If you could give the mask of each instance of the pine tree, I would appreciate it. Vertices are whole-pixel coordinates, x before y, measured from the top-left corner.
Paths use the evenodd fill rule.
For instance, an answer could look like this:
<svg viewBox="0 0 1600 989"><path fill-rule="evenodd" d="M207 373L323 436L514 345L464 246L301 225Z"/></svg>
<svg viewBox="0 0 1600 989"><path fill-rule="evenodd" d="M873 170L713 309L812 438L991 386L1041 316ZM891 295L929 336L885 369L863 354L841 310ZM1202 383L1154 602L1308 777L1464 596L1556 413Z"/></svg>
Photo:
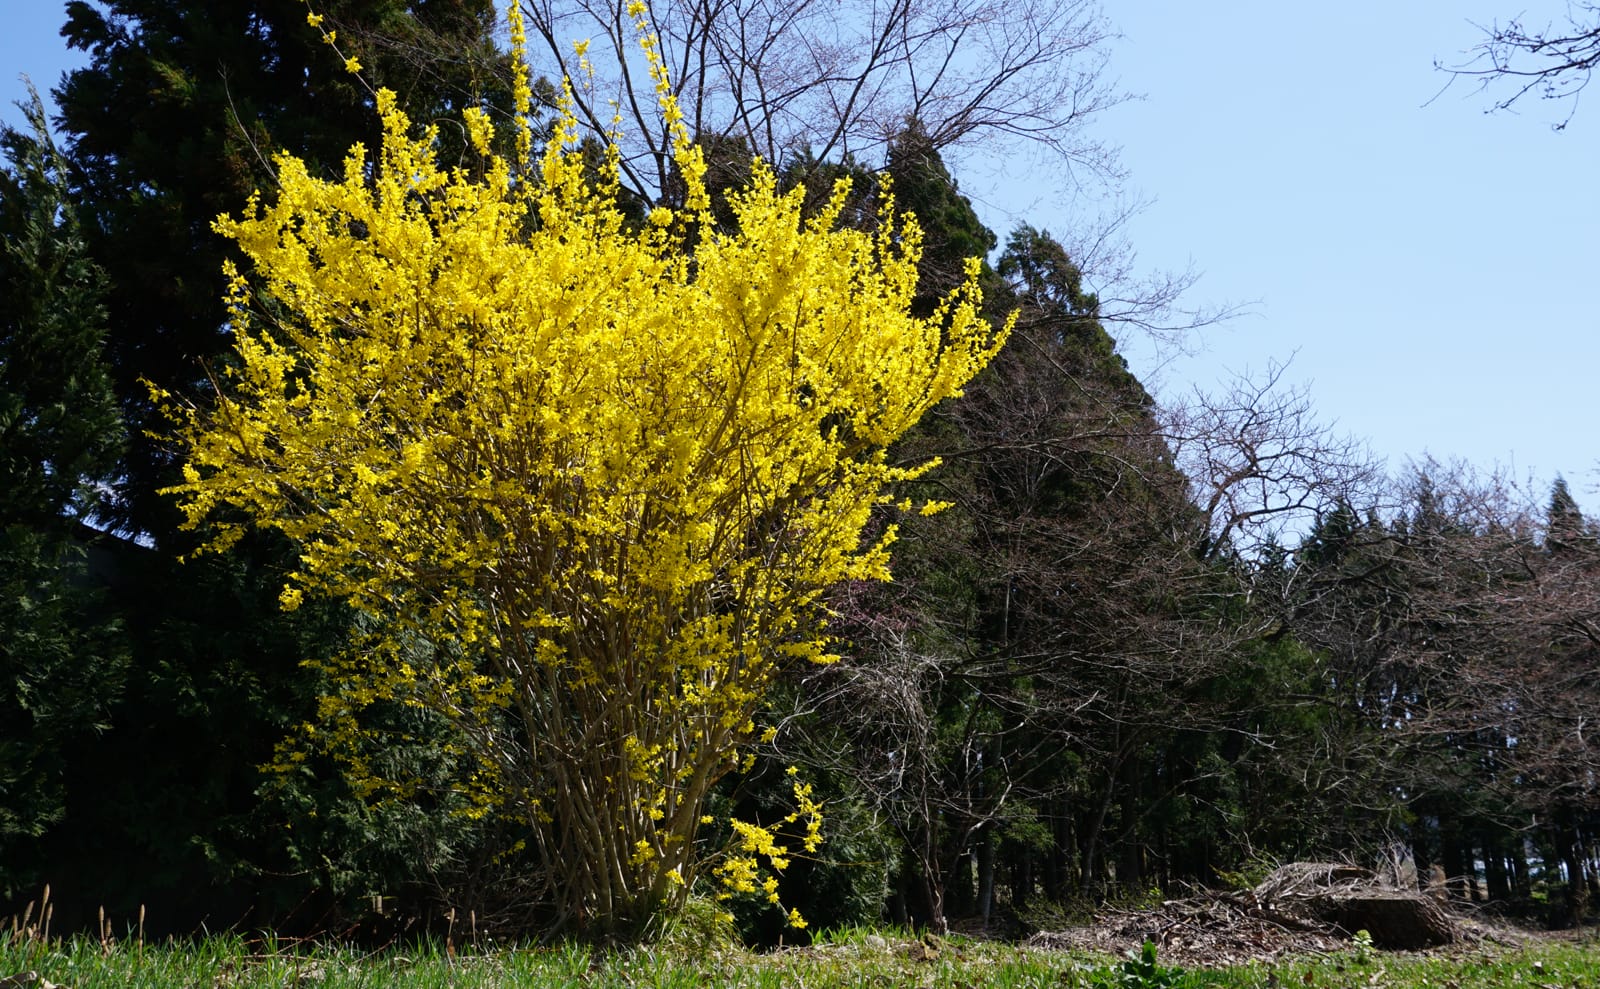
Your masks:
<svg viewBox="0 0 1600 989"><path fill-rule="evenodd" d="M32 131L0 130L0 149L9 164L0 173L0 234L5 238L0 270L0 461L8 482L0 491L0 521L60 530L67 518L85 519L96 510L95 485L108 479L123 438L101 349L105 332L104 273L88 258L76 210L68 192L67 165L48 132L42 102L30 86L31 104L20 104Z"/></svg>
<svg viewBox="0 0 1600 989"><path fill-rule="evenodd" d="M209 227L217 215L238 209L252 191L273 186L271 156L286 148L331 173L354 139L377 145L370 85L393 88L416 119L425 121L472 104L505 108L507 70L491 39L495 12L491 0L336 0L311 7L301 0L246 0L226 3L162 0L72 0L63 32L70 46L91 53L90 66L70 73L57 95L62 126L69 139L91 254L108 274L109 343L116 390L129 425L130 442L120 468L112 514L118 528L167 542L176 528L176 514L155 492L174 479L171 452L146 434L163 425L149 404L147 381L183 397L202 398L210 390L207 366L221 359L230 342L222 307L224 243ZM443 154L462 146L464 135L446 130ZM364 66L360 77L345 71L346 58Z"/></svg>
<svg viewBox="0 0 1600 989"><path fill-rule="evenodd" d="M123 664L114 622L105 617L101 597L89 585L83 559L96 534L86 523L97 513L97 489L109 479L123 437L101 351L104 332L103 275L86 256L75 210L67 192L66 163L50 137L41 100L30 87L31 102L21 105L30 130L0 129L0 334L0 552L0 897L9 899L41 879L35 841L61 819L65 810L65 750L99 727L119 690Z"/></svg>
<svg viewBox="0 0 1600 989"><path fill-rule="evenodd" d="M178 478L172 450L154 436L168 426L149 401L148 381L199 407L209 403L230 342L222 270L227 244L209 228L216 215L241 208L252 190L273 188L272 155L289 148L325 175L337 169L352 139L377 137L371 85L389 85L424 122L469 104L503 113L509 93L509 61L494 45L492 0L244 0L222 4L165 0L69 2L63 35L91 58L56 91L87 252L105 273L106 352L128 444L103 483L112 489L102 523L126 537L98 548L96 562L125 631L131 674L101 733L69 752L72 814L50 830L38 858L65 891L75 876L114 912L146 904L175 929L251 901L268 917L315 894L320 909L343 904L374 886L410 892L473 852L473 835L423 811L405 820L372 816L348 790L308 774L265 794L259 769L287 730L310 716L320 686L302 661L334 652L349 634L349 616L334 606L314 606L286 616L277 603L288 551L281 540L248 539L225 556L180 564L195 543L158 489ZM433 739L391 748L388 758L426 762ZM465 134L445 128L440 153L465 148ZM346 70L350 58L365 67L359 77Z"/></svg>
<svg viewBox="0 0 1600 989"><path fill-rule="evenodd" d="M1559 475L1553 484L1545 518L1546 547L1551 553L1578 549L1584 542L1592 546L1596 540L1596 533L1593 526L1586 521L1564 478Z"/></svg>

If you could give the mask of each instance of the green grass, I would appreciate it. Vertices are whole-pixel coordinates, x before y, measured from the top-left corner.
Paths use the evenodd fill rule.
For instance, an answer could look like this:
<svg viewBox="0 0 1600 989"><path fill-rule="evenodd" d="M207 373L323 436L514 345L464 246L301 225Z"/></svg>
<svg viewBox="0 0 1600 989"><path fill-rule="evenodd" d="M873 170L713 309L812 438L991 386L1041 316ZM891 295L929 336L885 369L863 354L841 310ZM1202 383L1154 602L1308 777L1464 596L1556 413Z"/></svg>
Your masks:
<svg viewBox="0 0 1600 989"><path fill-rule="evenodd" d="M595 951L579 946L469 950L448 956L437 944L370 953L337 946L227 937L161 945L84 938L52 941L0 934L0 978L31 971L67 989L116 986L137 989L202 989L394 987L398 989L470 989L585 986L591 989L700 989L707 986L756 988L909 987L916 989L1193 989L1296 989L1300 986L1359 989L1478 989L1485 986L1531 989L1595 989L1600 986L1600 944L1549 944L1522 950L1486 949L1429 958L1356 951L1269 966L1258 964L1222 970L1186 971L1170 967L952 938L924 945L905 933L852 931L830 936L812 948L765 953L644 947L619 951Z"/></svg>

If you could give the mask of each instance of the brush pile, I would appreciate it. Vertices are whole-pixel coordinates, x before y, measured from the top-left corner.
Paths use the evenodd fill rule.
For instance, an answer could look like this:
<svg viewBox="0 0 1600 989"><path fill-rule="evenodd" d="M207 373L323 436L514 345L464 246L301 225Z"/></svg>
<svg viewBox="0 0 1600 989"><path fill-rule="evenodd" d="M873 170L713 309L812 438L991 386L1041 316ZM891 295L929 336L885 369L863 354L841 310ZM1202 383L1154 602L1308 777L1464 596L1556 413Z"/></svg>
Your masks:
<svg viewBox="0 0 1600 989"><path fill-rule="evenodd" d="M1418 891L1400 888L1362 867L1324 863L1291 863L1274 871L1251 890L1212 893L1164 902L1154 909L1101 914L1092 926L1035 934L1029 943L1042 948L1077 948L1120 954L1136 951L1147 940L1155 943L1163 960L1186 966L1241 964L1253 959L1272 960L1286 955L1348 950L1358 931L1366 931L1372 947L1395 950L1418 950L1452 943L1463 938L1463 931L1435 899Z"/></svg>

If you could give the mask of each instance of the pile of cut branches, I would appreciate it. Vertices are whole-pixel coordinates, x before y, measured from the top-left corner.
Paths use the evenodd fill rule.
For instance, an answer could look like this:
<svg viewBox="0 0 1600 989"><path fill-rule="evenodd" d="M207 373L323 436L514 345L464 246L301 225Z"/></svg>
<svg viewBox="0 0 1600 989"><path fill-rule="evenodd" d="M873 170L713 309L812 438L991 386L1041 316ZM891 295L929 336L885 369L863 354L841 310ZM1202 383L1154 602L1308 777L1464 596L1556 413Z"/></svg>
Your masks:
<svg viewBox="0 0 1600 989"><path fill-rule="evenodd" d="M1092 925L1034 935L1029 943L1041 948L1075 948L1121 955L1136 950L1147 940L1158 946L1162 958L1182 965L1213 967L1349 948L1357 932L1365 931L1373 947L1411 951L1453 943L1465 937L1462 928L1432 897L1388 883L1369 870L1349 865L1321 863L1292 863L1276 870L1253 889L1210 893L1164 902L1154 909L1115 911L1098 916Z"/></svg>

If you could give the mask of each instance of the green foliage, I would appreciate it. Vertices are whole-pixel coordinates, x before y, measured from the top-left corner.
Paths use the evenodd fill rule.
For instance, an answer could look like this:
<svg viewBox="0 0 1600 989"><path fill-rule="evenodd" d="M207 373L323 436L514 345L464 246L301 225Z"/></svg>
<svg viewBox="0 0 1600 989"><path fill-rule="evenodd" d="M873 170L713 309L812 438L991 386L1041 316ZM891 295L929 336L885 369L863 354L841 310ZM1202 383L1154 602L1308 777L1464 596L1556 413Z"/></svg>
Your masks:
<svg viewBox="0 0 1600 989"><path fill-rule="evenodd" d="M1227 889L1238 891L1252 890L1283 863L1267 856L1256 854L1239 864L1237 869L1218 869L1218 877Z"/></svg>
<svg viewBox="0 0 1600 989"><path fill-rule="evenodd" d="M728 912L724 903L713 898L691 896L685 903L670 915L659 918L659 932L646 940L660 950L688 955L727 951L740 945L740 939L734 916Z"/></svg>
<svg viewBox="0 0 1600 989"><path fill-rule="evenodd" d="M272 565L274 548L260 541L229 557L182 567L156 550L111 539L92 550L95 572L105 581L104 605L121 620L121 647L128 656L123 687L98 720L105 727L62 753L68 764L70 814L50 834L38 860L62 895L58 917L63 928L82 921L99 903L123 913L144 902L160 909L164 925L195 921L223 903L235 910L241 879L259 867L282 875L292 866L276 853L285 836L279 816L265 819L255 797L261 765L308 697L297 697L298 663L316 641L338 632L339 615L307 613L291 623L278 613L274 596L263 592L263 574L282 573ZM284 899L305 900L304 886Z"/></svg>
<svg viewBox="0 0 1600 989"><path fill-rule="evenodd" d="M1181 968L1164 966L1157 964L1157 945L1146 939L1139 952L1123 962L1115 969L1094 983L1095 989L1177 989L1185 972Z"/></svg>
<svg viewBox="0 0 1600 989"><path fill-rule="evenodd" d="M999 275L1011 284L1018 297L1034 308L1093 318L1098 314L1099 304L1096 296L1083 291L1081 270L1071 259L1065 248L1046 232L1023 223L1017 227L1009 238L998 268ZM1084 334L1092 340L1102 356L1109 357L1113 349L1110 337L1103 334Z"/></svg>
<svg viewBox="0 0 1600 989"><path fill-rule="evenodd" d="M0 899L11 900L49 879L39 841L61 822L68 806L67 773L72 757L106 728L111 706L122 691L127 664L114 619L107 615L101 597L88 585L83 547L15 525L0 528Z"/></svg>
<svg viewBox="0 0 1600 989"><path fill-rule="evenodd" d="M913 212L923 229L925 236L918 295L918 308L930 312L938 299L963 282L966 259L974 257L986 259L997 243L994 233L981 223L967 197L960 193L939 152L919 121L912 120L891 143L884 169L890 179L898 208ZM993 288L986 283L986 292Z"/></svg>
<svg viewBox="0 0 1600 989"><path fill-rule="evenodd" d="M863 791L898 832L904 856L895 903L909 921L938 925L937 912L1035 915L1037 890L1062 901L1100 887L1112 873L1134 889L1149 885L1136 867L1146 847L1172 848L1192 876L1207 847L1225 847L1228 829L1213 808L1238 805L1207 731L1236 695L1211 687L1227 658L1229 622L1216 604L1237 587L1198 557L1199 519L1159 432L1149 395L1127 370L1072 257L1047 233L1025 226L1013 233L991 278L996 308L1019 311L1012 339L961 399L940 409L897 452L906 459L939 454L946 465L917 491L956 503L946 514L902 523L893 588L841 602L844 633L854 644L845 666L813 682L830 701L808 761L847 752ZM924 220L930 244L992 247L995 241L913 128L898 141L889 166L896 196ZM945 277L933 250L920 271L924 291ZM1165 731L1175 708L1194 728Z"/></svg>
<svg viewBox="0 0 1600 989"><path fill-rule="evenodd" d="M1352 954L1358 964L1365 964L1371 960L1374 949L1374 941L1370 931L1363 928L1355 932L1352 942Z"/></svg>
<svg viewBox="0 0 1600 989"><path fill-rule="evenodd" d="M69 816L54 828L38 861L58 890L63 930L101 904L123 916L147 903L155 931L186 933L209 914L274 924L293 932L362 922L379 931L456 908L462 918L475 914L481 927L504 928L526 922L508 885L529 870L518 852L514 822L472 820L460 814L460 757L447 751L452 738L422 711L394 708L378 713L381 741L370 754L389 772L417 783L417 799L402 801L357 792L326 762L305 764L286 774L262 775L280 740L315 713L317 699L327 688L317 670L300 666L303 658L341 649L351 620L342 608L316 600L286 615L275 600L285 567L285 549L278 539L248 539L228 555L178 564L158 553L123 543L107 554L104 570L114 576L110 600L126 619L135 670L103 720L109 727L69 751L76 796ZM385 897L381 916L372 906L377 895Z"/></svg>
<svg viewBox="0 0 1600 989"><path fill-rule="evenodd" d="M68 190L68 165L50 137L42 101L30 86L31 103L20 104L31 130L0 129L0 150L6 161L0 168L0 266L0 471L8 480L0 492L0 525L26 524L60 532L64 516L87 517L96 507L94 485L107 479L123 438L103 357L105 276L87 255L77 212Z"/></svg>
<svg viewBox="0 0 1600 989"><path fill-rule="evenodd" d="M30 88L31 102L20 104L31 130L0 129L0 382L0 587L0 898L11 898L42 880L38 840L61 821L66 809L68 753L105 727L109 706L120 691L126 665L116 625L90 575L86 554L100 536L84 524L98 509L97 488L109 475L123 437L101 352L104 324L103 275L86 256L77 216L68 192L67 164L50 137L41 100Z"/></svg>
<svg viewBox="0 0 1600 989"><path fill-rule="evenodd" d="M814 780L815 796L825 807L824 841L814 853L801 851L802 829L790 824L782 836L795 852L792 862L778 877L781 909L757 897L738 898L726 904L736 921L739 935L747 945L806 944L810 933L789 928L785 920L786 909L797 909L813 931L872 925L881 919L888 894L891 868L898 856L895 836L847 777L827 772L823 766L810 766L806 777ZM751 772L719 793L709 808L719 818L735 817L756 822L777 822L793 810L792 779L785 773L786 761L769 755L757 760Z"/></svg>

